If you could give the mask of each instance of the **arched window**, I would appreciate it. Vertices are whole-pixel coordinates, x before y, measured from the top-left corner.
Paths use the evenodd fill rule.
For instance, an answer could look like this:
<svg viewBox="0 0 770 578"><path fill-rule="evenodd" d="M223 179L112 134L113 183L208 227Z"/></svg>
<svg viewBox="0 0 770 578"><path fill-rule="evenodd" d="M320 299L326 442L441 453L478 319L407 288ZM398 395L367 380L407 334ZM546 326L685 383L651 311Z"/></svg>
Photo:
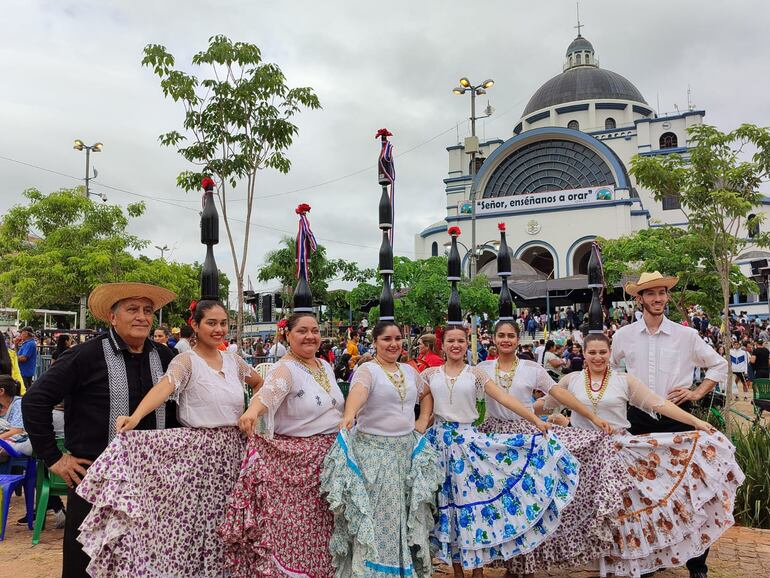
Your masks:
<svg viewBox="0 0 770 578"><path fill-rule="evenodd" d="M662 134L659 141L660 149L678 148L678 140L676 134L671 132L667 132Z"/></svg>
<svg viewBox="0 0 770 578"><path fill-rule="evenodd" d="M576 56L576 61L577 65L581 65L582 57L580 53L579 52Z"/></svg>
<svg viewBox="0 0 770 578"><path fill-rule="evenodd" d="M438 243L434 241L431 246L431 256L433 257L438 256Z"/></svg>
<svg viewBox="0 0 770 578"><path fill-rule="evenodd" d="M616 122L614 118L610 117L608 117L605 121L605 129L615 129L616 127Z"/></svg>
<svg viewBox="0 0 770 578"><path fill-rule="evenodd" d="M576 120L572 120L568 122L567 128L575 130L579 130L579 122Z"/></svg>

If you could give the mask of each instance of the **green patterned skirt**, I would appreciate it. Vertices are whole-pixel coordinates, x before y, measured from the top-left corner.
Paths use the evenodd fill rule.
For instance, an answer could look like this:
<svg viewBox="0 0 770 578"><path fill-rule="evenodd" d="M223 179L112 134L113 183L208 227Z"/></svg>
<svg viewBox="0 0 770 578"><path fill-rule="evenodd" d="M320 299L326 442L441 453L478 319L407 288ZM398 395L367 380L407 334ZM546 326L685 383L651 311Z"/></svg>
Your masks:
<svg viewBox="0 0 770 578"><path fill-rule="evenodd" d="M422 436L415 432L402 436L390 437L342 431L326 458L321 478L321 491L325 494L334 515L335 525L330 544L336 578L391 578L395 576L430 576L432 571L429 541L429 533L434 523L435 493L444 479L437 452Z"/></svg>

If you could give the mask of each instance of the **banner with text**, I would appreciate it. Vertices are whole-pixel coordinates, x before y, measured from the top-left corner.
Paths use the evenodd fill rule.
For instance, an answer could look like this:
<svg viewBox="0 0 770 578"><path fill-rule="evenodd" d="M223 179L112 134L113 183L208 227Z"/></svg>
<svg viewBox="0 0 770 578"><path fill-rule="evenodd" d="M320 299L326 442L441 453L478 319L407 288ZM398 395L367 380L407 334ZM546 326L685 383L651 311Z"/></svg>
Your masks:
<svg viewBox="0 0 770 578"><path fill-rule="evenodd" d="M578 205L597 204L614 199L614 188L609 186L597 187L539 193L530 193L518 194L511 196L481 199L476 201L476 215L486 215L524 211L535 209L564 207Z"/></svg>

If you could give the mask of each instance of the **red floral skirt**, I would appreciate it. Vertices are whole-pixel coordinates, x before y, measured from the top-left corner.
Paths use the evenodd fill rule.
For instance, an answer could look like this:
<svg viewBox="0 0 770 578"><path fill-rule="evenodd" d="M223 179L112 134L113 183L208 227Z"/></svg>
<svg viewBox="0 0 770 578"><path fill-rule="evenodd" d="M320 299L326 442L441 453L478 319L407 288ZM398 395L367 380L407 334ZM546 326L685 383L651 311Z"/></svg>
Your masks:
<svg viewBox="0 0 770 578"><path fill-rule="evenodd" d="M299 578L331 578L334 574L329 547L333 526L333 516L326 501L320 494L320 473L324 459L335 440L335 433L302 438L277 435L271 440L257 435L250 438L237 483L228 500L225 520L218 531L225 544L225 565L233 578L273 577L290 575Z"/></svg>

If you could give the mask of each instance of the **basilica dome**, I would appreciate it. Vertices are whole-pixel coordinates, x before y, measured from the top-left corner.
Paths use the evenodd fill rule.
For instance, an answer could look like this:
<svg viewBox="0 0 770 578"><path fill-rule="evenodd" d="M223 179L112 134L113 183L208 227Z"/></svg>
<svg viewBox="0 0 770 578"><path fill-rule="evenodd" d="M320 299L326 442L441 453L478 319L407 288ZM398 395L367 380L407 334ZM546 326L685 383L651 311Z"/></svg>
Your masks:
<svg viewBox="0 0 770 578"><path fill-rule="evenodd" d="M647 104L639 90L626 78L612 71L600 69L591 43L579 34L569 46L566 53L567 58L563 72L544 83L533 95L525 108L522 118L538 110L566 103L587 100L623 100L643 104Z"/></svg>

